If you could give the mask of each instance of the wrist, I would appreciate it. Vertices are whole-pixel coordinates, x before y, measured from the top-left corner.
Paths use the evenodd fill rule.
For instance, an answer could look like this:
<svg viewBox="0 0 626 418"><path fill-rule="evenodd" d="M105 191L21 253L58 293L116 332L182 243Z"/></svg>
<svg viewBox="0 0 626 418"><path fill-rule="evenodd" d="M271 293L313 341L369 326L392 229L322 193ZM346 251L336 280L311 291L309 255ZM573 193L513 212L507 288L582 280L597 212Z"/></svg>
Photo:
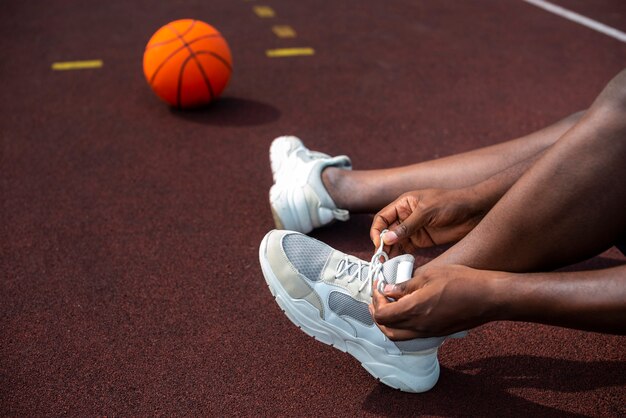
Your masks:
<svg viewBox="0 0 626 418"><path fill-rule="evenodd" d="M503 195L506 190L502 190L502 188L494 179L488 179L467 188L467 191L469 198L475 209L481 212L488 212L499 200Z"/></svg>
<svg viewBox="0 0 626 418"><path fill-rule="evenodd" d="M486 286L487 292L486 299L487 303L486 318L488 321L515 320L515 302L517 298L515 294L515 285L518 279L517 274L513 273L489 271L486 277Z"/></svg>
<svg viewBox="0 0 626 418"><path fill-rule="evenodd" d="M483 183L480 183L475 185L459 190L461 198L468 206L470 210L470 213L477 214L486 214L491 209L498 199L493 196L493 191Z"/></svg>

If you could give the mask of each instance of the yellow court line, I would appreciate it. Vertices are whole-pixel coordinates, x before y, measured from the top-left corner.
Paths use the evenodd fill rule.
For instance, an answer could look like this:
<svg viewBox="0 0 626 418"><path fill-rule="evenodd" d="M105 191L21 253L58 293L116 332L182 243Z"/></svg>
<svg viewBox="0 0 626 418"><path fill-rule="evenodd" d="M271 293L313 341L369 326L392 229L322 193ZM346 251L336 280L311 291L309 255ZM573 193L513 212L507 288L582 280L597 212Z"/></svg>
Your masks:
<svg viewBox="0 0 626 418"><path fill-rule="evenodd" d="M253 8L254 12L258 17L263 18L270 18L275 17L276 14L272 8L268 6L254 6Z"/></svg>
<svg viewBox="0 0 626 418"><path fill-rule="evenodd" d="M299 56L310 56L315 54L314 48L304 47L302 48L286 48L266 50L266 56L272 58L288 57Z"/></svg>
<svg viewBox="0 0 626 418"><path fill-rule="evenodd" d="M67 70L90 69L96 68L100 68L104 65L102 60L87 60L85 61L78 61L60 62L56 62L52 64L51 69L61 71Z"/></svg>
<svg viewBox="0 0 626 418"><path fill-rule="evenodd" d="M282 38L294 38L296 37L296 33L294 29L290 26L288 25L276 25L272 27L272 30L277 37Z"/></svg>

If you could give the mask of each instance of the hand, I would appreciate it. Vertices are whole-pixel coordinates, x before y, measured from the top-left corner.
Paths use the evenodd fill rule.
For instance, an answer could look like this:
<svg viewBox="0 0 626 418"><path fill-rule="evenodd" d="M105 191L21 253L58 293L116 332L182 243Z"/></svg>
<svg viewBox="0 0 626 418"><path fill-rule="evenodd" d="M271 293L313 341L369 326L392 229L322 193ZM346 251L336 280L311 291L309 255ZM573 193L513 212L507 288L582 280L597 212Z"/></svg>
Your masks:
<svg viewBox="0 0 626 418"><path fill-rule="evenodd" d="M461 239L478 224L490 207L485 207L484 201L472 188L451 190L437 189L430 189L414 191L406 193L384 208L376 215L370 230L370 236L375 246L379 247L380 233L387 228L390 232L384 235L385 244L390 246L387 251L390 256L414 252L415 249L453 242Z"/></svg>
<svg viewBox="0 0 626 418"><path fill-rule="evenodd" d="M494 281L506 273L477 270L462 266L426 266L416 271L416 275L409 281L396 285L386 285L382 295L376 288L377 283L373 286L370 313L382 332L391 340L401 340L448 335L475 327L495 319L496 312L498 308L495 300ZM396 302L390 302L387 297L394 298Z"/></svg>

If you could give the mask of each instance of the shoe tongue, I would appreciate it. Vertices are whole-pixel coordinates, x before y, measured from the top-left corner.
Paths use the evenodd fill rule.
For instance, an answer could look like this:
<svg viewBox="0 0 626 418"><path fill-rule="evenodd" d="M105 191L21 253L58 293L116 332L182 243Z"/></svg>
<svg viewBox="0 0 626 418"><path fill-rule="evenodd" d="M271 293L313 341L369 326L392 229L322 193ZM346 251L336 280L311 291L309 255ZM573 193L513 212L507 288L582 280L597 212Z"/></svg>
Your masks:
<svg viewBox="0 0 626 418"><path fill-rule="evenodd" d="M386 283L391 284L401 283L411 278L413 269L414 257L409 254L404 254L390 259L383 263L381 272Z"/></svg>

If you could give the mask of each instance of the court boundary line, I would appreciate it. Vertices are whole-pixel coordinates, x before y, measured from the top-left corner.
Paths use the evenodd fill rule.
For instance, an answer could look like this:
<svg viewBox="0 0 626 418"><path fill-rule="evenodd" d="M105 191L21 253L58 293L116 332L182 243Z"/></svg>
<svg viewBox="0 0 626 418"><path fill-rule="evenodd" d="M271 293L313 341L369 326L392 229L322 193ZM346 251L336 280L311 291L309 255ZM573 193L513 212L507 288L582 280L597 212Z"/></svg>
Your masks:
<svg viewBox="0 0 626 418"><path fill-rule="evenodd" d="M544 0L523 0L523 1L574 22L611 37L620 41L626 43L626 33L614 28L567 9Z"/></svg>

